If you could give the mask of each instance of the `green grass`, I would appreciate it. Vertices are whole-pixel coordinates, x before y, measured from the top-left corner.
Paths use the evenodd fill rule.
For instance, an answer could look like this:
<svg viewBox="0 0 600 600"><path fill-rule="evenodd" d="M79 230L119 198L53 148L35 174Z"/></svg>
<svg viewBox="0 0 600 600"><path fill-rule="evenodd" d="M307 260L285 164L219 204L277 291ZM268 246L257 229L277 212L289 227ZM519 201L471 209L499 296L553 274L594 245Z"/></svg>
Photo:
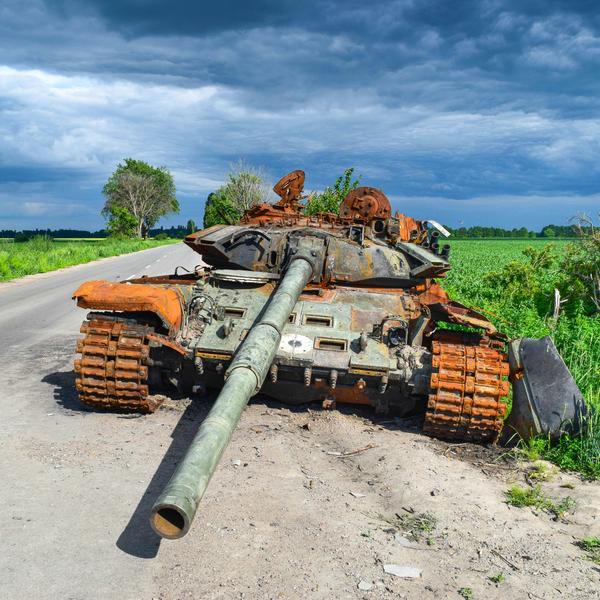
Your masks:
<svg viewBox="0 0 600 600"><path fill-rule="evenodd" d="M38 273L46 272L69 266L85 263L102 258L133 252L175 242L180 240L121 240L107 239L90 241L86 240L70 241L62 241L58 242L46 237L40 236L29 241L21 243L16 243L0 240L0 281L4 281Z"/></svg>
<svg viewBox="0 0 600 600"><path fill-rule="evenodd" d="M576 545L580 548L585 551L589 559L598 564L600 564L600 537L589 537L583 539L576 542Z"/></svg>
<svg viewBox="0 0 600 600"><path fill-rule="evenodd" d="M53 241L57 243L70 242L104 242L109 238L53 238Z"/></svg>
<svg viewBox="0 0 600 600"><path fill-rule="evenodd" d="M505 494L507 504L517 507L533 507L542 510L551 514L560 519L566 512L574 507L574 502L572 498L568 496L562 500L555 501L545 496L542 491L539 485L529 488L522 488L514 484Z"/></svg>
<svg viewBox="0 0 600 600"><path fill-rule="evenodd" d="M537 293L518 297L490 284L487 273L500 271L510 261L527 261L522 251L529 247L540 249L552 242L557 253L563 253L569 241L533 240L455 240L450 242L452 269L441 283L453 299L483 311L497 327L511 338L552 336L556 345L584 396L591 414L584 425L583 434L578 438L563 437L558 443L552 444L546 439L533 440L529 444L538 458L548 459L562 468L581 472L591 478L600 478L600 315L590 316L577 309L565 310L556 324L550 316L554 283L560 274L557 265L541 272Z"/></svg>

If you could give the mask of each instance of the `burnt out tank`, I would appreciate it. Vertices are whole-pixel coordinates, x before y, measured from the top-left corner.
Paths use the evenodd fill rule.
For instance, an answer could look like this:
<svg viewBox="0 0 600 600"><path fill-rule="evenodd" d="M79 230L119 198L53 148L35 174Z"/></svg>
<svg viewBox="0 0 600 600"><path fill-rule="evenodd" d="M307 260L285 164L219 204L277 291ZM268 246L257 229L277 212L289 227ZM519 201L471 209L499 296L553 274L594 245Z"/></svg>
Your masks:
<svg viewBox="0 0 600 600"><path fill-rule="evenodd" d="M157 409L168 385L182 393L197 393L213 387L221 391L186 455L152 510L151 524L162 537L176 538L186 534L208 482L248 400L258 392L286 403L320 403L324 410L343 404L370 406L376 415L423 415L423 432L452 441L495 442L504 426L525 437L538 433L556 435L575 426L584 409L583 399L550 339L509 341L482 313L450 299L438 282L450 268L450 246L444 242L449 233L435 221L420 221L392 211L388 198L377 188L360 187L347 194L338 214L306 215L302 201L304 173L296 170L279 181L273 189L282 198L277 204L261 204L246 211L239 224L214 226L188 236L184 242L201 256L206 265L190 273L176 273L118 283L88 281L73 294L79 306L92 310L84 321L75 364L76 384L82 403L97 407L149 413ZM512 420L505 425L506 401L510 390L509 375L514 384Z"/></svg>

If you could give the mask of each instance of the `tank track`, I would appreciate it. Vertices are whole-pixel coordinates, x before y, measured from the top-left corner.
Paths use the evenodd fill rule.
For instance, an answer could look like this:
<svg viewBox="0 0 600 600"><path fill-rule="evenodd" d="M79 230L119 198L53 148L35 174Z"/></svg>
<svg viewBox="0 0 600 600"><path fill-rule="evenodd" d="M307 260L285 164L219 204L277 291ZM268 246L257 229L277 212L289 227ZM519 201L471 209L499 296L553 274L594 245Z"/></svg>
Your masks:
<svg viewBox="0 0 600 600"><path fill-rule="evenodd" d="M127 320L92 315L83 323L80 330L85 336L77 341L77 352L81 354L81 358L74 361L76 377L75 385L82 403L91 407L130 412L153 413L162 402L162 398L149 396L147 363L150 351L148 333L152 333L154 328Z"/></svg>
<svg viewBox="0 0 600 600"><path fill-rule="evenodd" d="M423 430L428 435L448 440L491 443L496 441L502 427L507 404L501 399L509 395L509 383L505 377L510 373L506 354L494 346L504 346L481 336L450 331L438 332L432 343L432 373L430 383L430 392Z"/></svg>

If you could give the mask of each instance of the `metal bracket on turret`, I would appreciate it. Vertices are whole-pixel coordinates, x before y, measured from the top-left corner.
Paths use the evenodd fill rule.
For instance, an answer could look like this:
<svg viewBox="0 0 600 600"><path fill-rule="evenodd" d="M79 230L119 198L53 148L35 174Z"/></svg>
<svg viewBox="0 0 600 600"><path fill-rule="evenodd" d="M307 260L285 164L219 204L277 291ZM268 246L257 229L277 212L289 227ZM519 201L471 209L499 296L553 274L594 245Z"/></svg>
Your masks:
<svg viewBox="0 0 600 600"><path fill-rule="evenodd" d="M312 281L317 282L321 280L325 255L325 241L321 236L307 235L301 236L290 236L288 239L288 245L286 251L286 269L292 261L299 258L303 259L309 263L313 269L313 274Z"/></svg>

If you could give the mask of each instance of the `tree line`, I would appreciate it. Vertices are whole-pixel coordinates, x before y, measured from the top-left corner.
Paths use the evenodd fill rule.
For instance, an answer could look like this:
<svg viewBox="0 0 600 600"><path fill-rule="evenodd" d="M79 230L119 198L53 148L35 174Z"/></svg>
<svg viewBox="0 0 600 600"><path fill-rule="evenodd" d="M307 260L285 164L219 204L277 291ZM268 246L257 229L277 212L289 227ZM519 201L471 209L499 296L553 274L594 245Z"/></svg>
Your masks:
<svg viewBox="0 0 600 600"><path fill-rule="evenodd" d="M446 227L452 234L452 239L533 239L537 238L568 239L578 237L577 226L573 225L547 225L539 231L531 231L525 228L504 229L495 227L475 226L467 228L456 228ZM84 239L105 238L110 236L110 231L106 229L101 229L94 231L74 229L48 229L18 230L8 229L0 230L0 238L14 239L18 241L26 241L37 236L44 236L58 239L79 238ZM190 219L187 224L168 227L156 227L148 230L147 235L153 238L158 236L181 239L198 229L194 220ZM203 227L226 222L220 218L215 206L213 204L212 210L205 211ZM318 209L313 212L323 212ZM210 210L210 202L208 204Z"/></svg>
<svg viewBox="0 0 600 600"><path fill-rule="evenodd" d="M15 230L11 229L0 230L0 239L5 238L14 240L17 242L24 242L37 237L44 237L56 239L94 239L110 237L110 232L106 229L102 229L93 231L74 229L48 229ZM190 219L187 225L180 225L168 227L162 227L153 228L148 231L148 237L155 238L160 236L163 238L183 238L187 235L197 230L195 222Z"/></svg>
<svg viewBox="0 0 600 600"><path fill-rule="evenodd" d="M176 195L175 181L169 170L165 166L156 167L137 159L125 158L116 168L103 187L105 202L101 212L108 222L105 230L89 231L71 229L14 231L8 230L0 231L0 238L12 238L18 241L41 235L57 238L130 237L171 237L180 238L196 230L196 223L190 219L185 227L156 228L158 221L165 216L179 213L180 208ZM275 197L265 175L261 170L240 161L230 167L224 184L208 196L205 205L203 220L204 229L216 224L233 224L239 221L244 212L256 204L275 201ZM525 227L510 229L480 226L448 228L456 239L507 238L572 238L578 235L573 226L552 224L544 227L538 232L529 230ZM321 212L338 213L341 203L348 193L359 186L361 177L355 177L353 168L348 168L331 185L318 192L314 191L307 194L305 205L306 215Z"/></svg>
<svg viewBox="0 0 600 600"><path fill-rule="evenodd" d="M538 238L572 238L577 237L577 225L560 225L550 224L545 226L538 231L529 230L525 227L509 229L494 227L478 226L453 228L448 226L447 228L455 239L507 238L517 239Z"/></svg>

